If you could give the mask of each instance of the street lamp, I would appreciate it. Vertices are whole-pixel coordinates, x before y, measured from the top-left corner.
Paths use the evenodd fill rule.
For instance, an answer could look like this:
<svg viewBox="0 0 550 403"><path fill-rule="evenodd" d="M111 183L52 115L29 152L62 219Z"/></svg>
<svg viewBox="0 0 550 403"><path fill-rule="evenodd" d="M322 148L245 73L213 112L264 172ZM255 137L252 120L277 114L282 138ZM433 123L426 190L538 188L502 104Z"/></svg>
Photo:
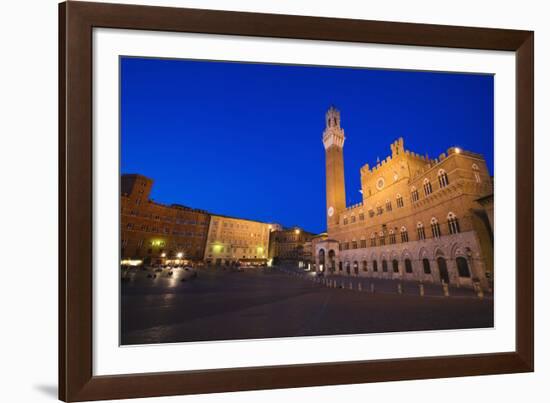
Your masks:
<svg viewBox="0 0 550 403"><path fill-rule="evenodd" d="M182 252L178 252L180 253L177 253L177 258L180 259L183 257L183 253Z"/></svg>

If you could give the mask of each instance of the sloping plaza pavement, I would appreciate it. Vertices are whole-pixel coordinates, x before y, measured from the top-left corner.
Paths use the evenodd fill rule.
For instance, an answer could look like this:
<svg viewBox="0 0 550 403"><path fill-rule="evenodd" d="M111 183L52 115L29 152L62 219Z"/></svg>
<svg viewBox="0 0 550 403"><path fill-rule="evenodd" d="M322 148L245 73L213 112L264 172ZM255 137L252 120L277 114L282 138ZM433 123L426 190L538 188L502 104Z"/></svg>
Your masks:
<svg viewBox="0 0 550 403"><path fill-rule="evenodd" d="M337 288L331 287L304 273L297 274L275 268L236 270L216 268L199 269L197 278L180 281L183 275L175 269L171 276L165 270L152 279L144 271L138 270L121 284L121 344L138 344L289 337L431 330L483 328L493 327L493 298L489 295L481 299L470 289L450 289L450 297L444 297L440 285L426 285L424 297L419 296L418 284L403 282L403 294L397 293L397 282L390 280L375 281L375 292L371 293L371 280L334 276L332 280L341 281ZM363 284L358 292L358 283Z"/></svg>

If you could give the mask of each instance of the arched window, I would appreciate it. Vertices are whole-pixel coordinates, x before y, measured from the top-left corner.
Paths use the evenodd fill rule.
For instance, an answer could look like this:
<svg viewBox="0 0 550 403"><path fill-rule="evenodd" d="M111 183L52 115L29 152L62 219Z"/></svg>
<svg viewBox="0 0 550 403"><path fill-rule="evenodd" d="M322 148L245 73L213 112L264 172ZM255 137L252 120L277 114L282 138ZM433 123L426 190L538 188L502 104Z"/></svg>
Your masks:
<svg viewBox="0 0 550 403"><path fill-rule="evenodd" d="M438 179L440 188L442 188L446 187L449 183L448 176L446 172L442 169L440 169L438 173Z"/></svg>
<svg viewBox="0 0 550 403"><path fill-rule="evenodd" d="M398 260L394 259L392 261L392 265L393 271L394 273L398 273L399 271L399 267Z"/></svg>
<svg viewBox="0 0 550 403"><path fill-rule="evenodd" d="M355 274L358 274L359 270L359 266L357 261L354 261L353 264L353 269Z"/></svg>
<svg viewBox="0 0 550 403"><path fill-rule="evenodd" d="M350 263L348 262L345 263L346 273L349 274L350 274Z"/></svg>
<svg viewBox="0 0 550 403"><path fill-rule="evenodd" d="M386 203L386 211L392 211L392 205L390 200L386 200L385 205Z"/></svg>
<svg viewBox="0 0 550 403"><path fill-rule="evenodd" d="M417 189L414 187L412 187L411 190L411 198L413 202L415 202L419 200L419 197Z"/></svg>
<svg viewBox="0 0 550 403"><path fill-rule="evenodd" d="M363 262L362 260L362 269L365 273L366 272L368 271L368 267L367 262L365 259Z"/></svg>
<svg viewBox="0 0 550 403"><path fill-rule="evenodd" d="M412 264L411 260L408 258L406 258L405 261L405 272L408 273L413 273Z"/></svg>
<svg viewBox="0 0 550 403"><path fill-rule="evenodd" d="M343 269L343 264L340 260L339 265L339 271L342 271Z"/></svg>
<svg viewBox="0 0 550 403"><path fill-rule="evenodd" d="M474 176L476 182L479 183L481 182L481 180L479 168L477 165L477 164L474 163L472 166L472 168Z"/></svg>
<svg viewBox="0 0 550 403"><path fill-rule="evenodd" d="M425 274L431 274L431 270L430 263L429 259L425 258L422 259L423 266L423 270Z"/></svg>
<svg viewBox="0 0 550 403"><path fill-rule="evenodd" d="M378 215L382 215L383 213L383 208L381 206L377 206L376 209L376 214Z"/></svg>
<svg viewBox="0 0 550 403"><path fill-rule="evenodd" d="M383 272L387 272L388 270L387 260L386 262L385 258L382 262L382 270Z"/></svg>
<svg viewBox="0 0 550 403"><path fill-rule="evenodd" d="M456 260L457 268L459 276L465 278L469 278L470 276L470 272L467 260L463 257L457 257Z"/></svg>
<svg viewBox="0 0 550 403"><path fill-rule="evenodd" d="M430 195L432 192L432 188L431 183L428 178L425 178L423 182L423 186L425 195L426 196Z"/></svg>
<svg viewBox="0 0 550 403"><path fill-rule="evenodd" d="M391 244L395 244L396 242L396 237L393 229L389 230L389 243Z"/></svg>
<svg viewBox="0 0 550 403"><path fill-rule="evenodd" d="M424 227L422 222L418 222L417 225L417 229L418 239L421 240L425 240L425 232Z"/></svg>
<svg viewBox="0 0 550 403"><path fill-rule="evenodd" d="M401 195L399 194L397 194L396 197L396 204L398 208L400 208L404 207L403 199Z"/></svg>
<svg viewBox="0 0 550 403"><path fill-rule="evenodd" d="M402 226L400 231L401 235L401 241L403 242L407 242L409 241L408 234L406 227Z"/></svg>
<svg viewBox="0 0 550 403"><path fill-rule="evenodd" d="M385 235L383 231L380 231L379 234L379 244L380 246L384 246L385 244Z"/></svg>
<svg viewBox="0 0 550 403"><path fill-rule="evenodd" d="M432 236L435 238L440 238L441 235L440 228L438 221L435 217L432 217L430 222L431 224Z"/></svg>
<svg viewBox="0 0 550 403"><path fill-rule="evenodd" d="M378 271L377 260L373 260L373 272L377 272Z"/></svg>
<svg viewBox="0 0 550 403"><path fill-rule="evenodd" d="M448 222L449 232L451 234L455 234L460 232L460 229L458 220L455 214L451 212L449 212L447 218Z"/></svg>
<svg viewBox="0 0 550 403"><path fill-rule="evenodd" d="M371 234L370 243L371 247L375 247L376 245L376 234L374 233Z"/></svg>

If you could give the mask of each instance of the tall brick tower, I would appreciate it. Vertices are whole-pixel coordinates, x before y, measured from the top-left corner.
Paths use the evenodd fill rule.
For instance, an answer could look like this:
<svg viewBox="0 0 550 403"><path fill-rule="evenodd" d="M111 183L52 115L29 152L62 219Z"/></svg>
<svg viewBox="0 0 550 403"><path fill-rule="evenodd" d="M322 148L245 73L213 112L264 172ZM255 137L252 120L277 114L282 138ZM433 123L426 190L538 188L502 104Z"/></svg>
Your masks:
<svg viewBox="0 0 550 403"><path fill-rule="evenodd" d="M338 223L339 214L346 208L346 203L344 173L343 148L345 138L344 131L340 125L340 113L335 107L331 106L326 114L326 126L323 135L323 142L325 150L326 162L326 192L327 214L327 222L328 230Z"/></svg>

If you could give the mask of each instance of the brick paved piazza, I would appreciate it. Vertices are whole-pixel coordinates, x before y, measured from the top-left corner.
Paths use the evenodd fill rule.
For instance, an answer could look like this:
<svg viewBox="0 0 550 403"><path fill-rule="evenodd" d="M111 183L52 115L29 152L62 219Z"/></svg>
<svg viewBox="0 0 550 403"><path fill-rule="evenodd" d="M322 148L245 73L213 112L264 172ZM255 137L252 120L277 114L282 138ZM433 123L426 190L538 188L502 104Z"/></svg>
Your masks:
<svg viewBox="0 0 550 403"><path fill-rule="evenodd" d="M280 269L247 269L243 272L209 268L199 269L197 278L181 281L185 271L176 268L171 276L166 269L155 278L147 277L151 272L134 269L122 284L121 315L121 344L139 344L260 338L325 335L403 331L493 327L493 299L490 295L480 299L469 289L450 289L451 297L444 297L438 286L426 286L426 296L418 296L418 284L403 283L403 294L397 294L397 282L390 280L375 281L375 293L370 292L372 280L360 279L362 291L358 291L359 279L337 278L338 289L312 281L313 277L290 275Z"/></svg>

